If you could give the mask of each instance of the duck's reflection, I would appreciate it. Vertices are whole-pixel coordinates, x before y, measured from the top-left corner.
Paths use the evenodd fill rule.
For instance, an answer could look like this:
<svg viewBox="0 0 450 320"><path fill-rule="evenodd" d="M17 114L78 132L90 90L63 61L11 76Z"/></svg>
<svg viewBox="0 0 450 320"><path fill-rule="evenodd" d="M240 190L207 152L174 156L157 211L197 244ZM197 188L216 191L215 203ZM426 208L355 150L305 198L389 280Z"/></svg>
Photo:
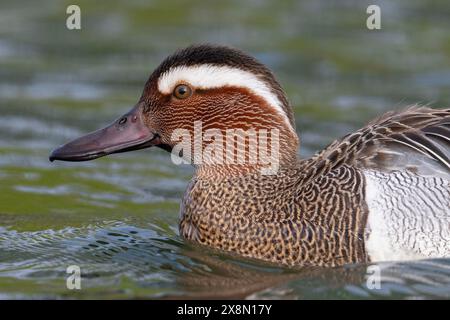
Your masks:
<svg viewBox="0 0 450 320"><path fill-rule="evenodd" d="M267 294L273 298L270 293L272 289L280 299L298 299L304 298L300 293L288 288L287 284L293 281L311 281L322 283L327 282L330 287L338 287L345 283L358 285L365 280L365 272L355 272L354 268L325 268L315 267L283 268L269 264L249 260L243 261L221 255L211 250L200 251L204 248L193 247L183 250L182 254L188 256L197 263L190 271L177 275L176 283L180 290L180 294L164 296L165 299L246 299L259 298L261 294ZM362 265L361 270L366 269Z"/></svg>
<svg viewBox="0 0 450 320"><path fill-rule="evenodd" d="M0 229L0 287L4 277L27 280L48 295L63 298L76 298L179 299L278 299L395 298L450 298L450 259L442 259L395 263L363 264L332 268L303 267L299 268L286 268L227 255L214 250L187 243L174 234L167 238L168 231L146 224L138 226L117 222L110 222L83 228L70 228L28 232ZM67 291L64 285L67 276L66 269L70 265L79 265L82 273L82 289L78 292Z"/></svg>

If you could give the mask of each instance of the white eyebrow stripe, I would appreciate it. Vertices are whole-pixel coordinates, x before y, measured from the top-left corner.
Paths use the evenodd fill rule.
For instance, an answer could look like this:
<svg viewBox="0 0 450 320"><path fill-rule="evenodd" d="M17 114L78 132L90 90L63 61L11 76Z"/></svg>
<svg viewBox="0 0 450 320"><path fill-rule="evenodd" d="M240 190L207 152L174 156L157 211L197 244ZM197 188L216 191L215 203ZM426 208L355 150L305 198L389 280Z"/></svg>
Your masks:
<svg viewBox="0 0 450 320"><path fill-rule="evenodd" d="M181 66L170 69L161 75L158 80L158 90L163 94L171 94L175 86L180 83L184 83L189 84L196 88L205 89L219 88L225 86L230 86L244 88L248 89L256 95L264 99L283 119L291 130L295 132L285 112L282 107L282 103L278 98L265 83L252 73L237 68L233 68L226 66L217 66L209 64L186 66Z"/></svg>

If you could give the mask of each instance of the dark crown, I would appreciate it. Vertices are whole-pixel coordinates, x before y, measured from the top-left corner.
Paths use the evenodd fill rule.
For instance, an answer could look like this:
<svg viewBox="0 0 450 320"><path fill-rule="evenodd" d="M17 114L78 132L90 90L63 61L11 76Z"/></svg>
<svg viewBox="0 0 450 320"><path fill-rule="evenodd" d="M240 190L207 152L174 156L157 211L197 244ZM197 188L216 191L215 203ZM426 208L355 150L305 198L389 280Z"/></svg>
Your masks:
<svg viewBox="0 0 450 320"><path fill-rule="evenodd" d="M282 103L285 112L291 124L295 129L295 123L293 114L288 101L280 85L270 70L263 64L249 55L237 49L225 46L203 44L201 45L194 45L177 51L165 59L151 75L149 82L157 80L162 74L175 67L186 66L192 66L204 64L209 64L219 66L226 66L239 69L250 72L258 77L263 81L268 84L271 89L277 96Z"/></svg>

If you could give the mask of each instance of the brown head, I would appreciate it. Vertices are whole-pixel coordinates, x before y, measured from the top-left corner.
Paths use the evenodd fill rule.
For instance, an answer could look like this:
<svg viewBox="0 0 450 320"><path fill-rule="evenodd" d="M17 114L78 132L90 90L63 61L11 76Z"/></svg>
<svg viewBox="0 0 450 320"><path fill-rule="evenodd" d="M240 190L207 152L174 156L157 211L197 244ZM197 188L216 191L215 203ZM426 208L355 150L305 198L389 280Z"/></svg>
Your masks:
<svg viewBox="0 0 450 320"><path fill-rule="evenodd" d="M279 148L280 164L288 163L295 159L299 141L295 131L295 124L292 111L281 87L268 68L253 58L238 50L220 46L200 45L187 48L179 51L165 59L149 78L139 101L132 110L107 127L70 142L53 151L49 160L81 161L94 159L109 154L156 146L171 151L179 145L183 134L192 137L191 151L183 154L186 160L194 163L199 169L212 168L225 173L229 170L247 171L259 167L258 163L231 165L226 160L229 154L225 151L223 155L225 161L218 164L213 158L217 160L216 153L204 153L201 166L193 158L197 156L194 144L201 143L203 152L212 141L224 146L224 150L229 150L225 147L227 132L231 130L244 133L266 131L277 129L279 133ZM244 148L247 161L252 150L248 145L251 138L247 136L241 141L248 141ZM223 135L223 141L216 139L219 134ZM200 132L203 138L196 141ZM268 140L269 146L272 141L270 136ZM234 141L239 146L239 138Z"/></svg>

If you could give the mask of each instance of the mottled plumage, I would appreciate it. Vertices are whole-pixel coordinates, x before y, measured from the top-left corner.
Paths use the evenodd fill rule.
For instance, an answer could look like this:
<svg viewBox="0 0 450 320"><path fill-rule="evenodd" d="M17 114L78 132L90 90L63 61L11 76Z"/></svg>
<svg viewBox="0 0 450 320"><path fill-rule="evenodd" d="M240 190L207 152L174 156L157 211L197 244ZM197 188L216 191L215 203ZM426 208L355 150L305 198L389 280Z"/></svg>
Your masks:
<svg viewBox="0 0 450 320"><path fill-rule="evenodd" d="M182 235L188 239L246 256L289 265L316 265L331 266L371 260L367 253L366 242L371 232L367 225L368 214L366 186L367 175L388 181L381 193L376 194L385 211L386 221L395 222L390 231L395 239L399 258L407 258L406 251L414 258L436 257L450 255L450 189L449 170L445 162L431 153L425 154L416 150L422 150L418 143L404 144L405 136L425 135L429 132L437 131L447 135L440 141L434 141L434 134L424 139L425 146L442 142L442 148L448 153L450 148L448 129L450 125L450 110L438 110L415 107L398 113L391 112L361 129L335 142L310 159L302 160L287 166L276 176L262 176L258 174L248 174L213 182L193 178L183 201L180 229ZM415 199L415 195L425 197L433 201L433 192L437 198L428 217L423 215L424 208ZM407 201L416 206L407 208L393 207L392 200L403 197L402 187L409 191ZM414 244L425 235L436 240L415 248ZM400 175L405 177L404 184L392 180ZM423 230L427 225L426 219L432 220L428 225L436 225L434 229ZM423 162L417 163L416 158L424 156ZM404 160L395 161L394 156ZM427 176L418 174L427 171ZM388 150L396 151L393 156ZM410 229L406 234L402 229Z"/></svg>

